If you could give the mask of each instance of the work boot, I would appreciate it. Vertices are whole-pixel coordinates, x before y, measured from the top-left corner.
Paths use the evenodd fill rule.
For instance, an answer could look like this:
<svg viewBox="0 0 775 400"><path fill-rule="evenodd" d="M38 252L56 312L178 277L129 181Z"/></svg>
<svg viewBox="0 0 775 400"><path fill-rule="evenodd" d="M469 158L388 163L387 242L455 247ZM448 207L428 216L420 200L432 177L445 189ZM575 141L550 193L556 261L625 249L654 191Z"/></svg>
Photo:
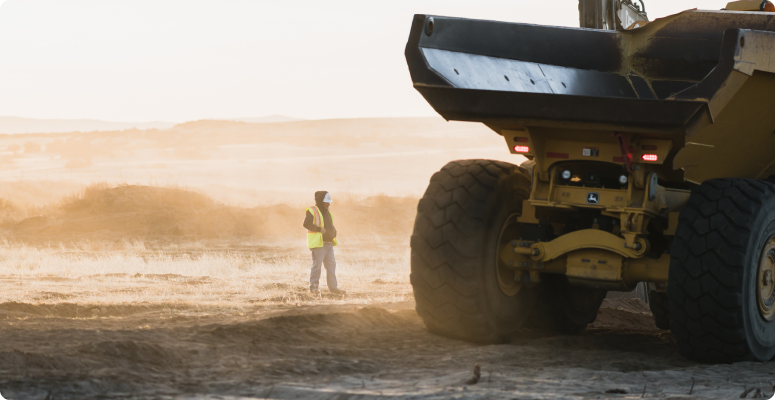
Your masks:
<svg viewBox="0 0 775 400"><path fill-rule="evenodd" d="M338 289L332 289L334 290L330 290L330 293L337 295L345 295L347 291Z"/></svg>
<svg viewBox="0 0 775 400"><path fill-rule="evenodd" d="M320 290L316 287L310 287L310 293L314 295L320 295Z"/></svg>

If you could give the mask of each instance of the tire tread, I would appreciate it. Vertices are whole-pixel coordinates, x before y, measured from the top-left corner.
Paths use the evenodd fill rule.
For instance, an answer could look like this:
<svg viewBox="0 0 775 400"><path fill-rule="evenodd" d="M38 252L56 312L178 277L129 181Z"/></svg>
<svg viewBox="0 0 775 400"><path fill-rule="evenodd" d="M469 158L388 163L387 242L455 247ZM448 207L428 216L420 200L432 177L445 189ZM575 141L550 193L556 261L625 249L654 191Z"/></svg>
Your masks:
<svg viewBox="0 0 775 400"><path fill-rule="evenodd" d="M775 190L773 183L746 179L727 178L710 180L695 188L687 204L680 214L679 223L671 249L671 260L667 299L669 324L681 354L691 359L703 362L723 363L754 360L754 355L748 346L742 313L743 284L747 247L751 237L750 227L764 203ZM652 310L659 326L660 315L664 315L663 302L652 300Z"/></svg>
<svg viewBox="0 0 775 400"><path fill-rule="evenodd" d="M432 332L446 336L472 341L487 343L502 341L499 332L492 330L487 322L485 313L479 301L478 253L482 246L483 231L487 229L486 214L489 206L495 202L497 184L504 175L521 175L526 180L525 172L517 166L504 162L489 160L464 160L450 162L431 177L430 184L418 205L418 211L411 240L412 255L410 280L413 287L418 313Z"/></svg>

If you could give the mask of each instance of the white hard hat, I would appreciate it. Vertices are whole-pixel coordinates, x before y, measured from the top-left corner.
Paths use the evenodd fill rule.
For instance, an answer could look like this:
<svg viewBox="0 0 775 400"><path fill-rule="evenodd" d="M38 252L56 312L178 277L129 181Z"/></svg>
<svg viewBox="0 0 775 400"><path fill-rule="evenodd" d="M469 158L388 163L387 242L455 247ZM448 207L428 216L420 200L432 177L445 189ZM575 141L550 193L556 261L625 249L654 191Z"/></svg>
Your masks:
<svg viewBox="0 0 775 400"><path fill-rule="evenodd" d="M331 197L330 193L326 193L326 194L323 200L324 203L333 203L332 197Z"/></svg>

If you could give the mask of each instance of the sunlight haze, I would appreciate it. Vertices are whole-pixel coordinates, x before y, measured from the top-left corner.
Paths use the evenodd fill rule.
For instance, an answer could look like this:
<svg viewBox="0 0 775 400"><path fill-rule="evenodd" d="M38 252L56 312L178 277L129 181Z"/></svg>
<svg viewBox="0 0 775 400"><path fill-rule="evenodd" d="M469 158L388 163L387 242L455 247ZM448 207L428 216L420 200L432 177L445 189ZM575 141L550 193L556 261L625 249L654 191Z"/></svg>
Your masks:
<svg viewBox="0 0 775 400"><path fill-rule="evenodd" d="M0 0L0 400L255 399L469 400L674 398L701 399L769 398L775 389L775 115L775 0L749 0L727 6L727 0ZM579 3L584 26L635 28L620 32L579 27Z"/></svg>
<svg viewBox="0 0 775 400"><path fill-rule="evenodd" d="M578 25L577 0L546 1L504 0L480 1L444 0L373 2L339 0L331 1L187 1L11 0L0 3L0 77L0 115L36 118L88 118L117 121L183 121L210 118L259 117L276 113L306 119L436 115L429 105L413 90L403 55L413 13L421 13L574 27ZM726 1L651 0L646 5L651 19L695 7L720 9Z"/></svg>

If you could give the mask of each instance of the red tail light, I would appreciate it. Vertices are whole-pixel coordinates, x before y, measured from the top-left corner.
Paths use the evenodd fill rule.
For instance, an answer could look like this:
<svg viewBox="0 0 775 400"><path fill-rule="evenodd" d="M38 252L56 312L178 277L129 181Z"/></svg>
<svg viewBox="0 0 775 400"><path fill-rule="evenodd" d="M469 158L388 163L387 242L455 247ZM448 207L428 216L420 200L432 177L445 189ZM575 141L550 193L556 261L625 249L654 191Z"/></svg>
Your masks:
<svg viewBox="0 0 775 400"><path fill-rule="evenodd" d="M645 161L658 161L658 156L655 154L644 154L643 156L642 154L642 159Z"/></svg>
<svg viewBox="0 0 775 400"><path fill-rule="evenodd" d="M528 146L524 146L516 145L518 146L514 146L514 151L520 153L528 153L530 150Z"/></svg>

